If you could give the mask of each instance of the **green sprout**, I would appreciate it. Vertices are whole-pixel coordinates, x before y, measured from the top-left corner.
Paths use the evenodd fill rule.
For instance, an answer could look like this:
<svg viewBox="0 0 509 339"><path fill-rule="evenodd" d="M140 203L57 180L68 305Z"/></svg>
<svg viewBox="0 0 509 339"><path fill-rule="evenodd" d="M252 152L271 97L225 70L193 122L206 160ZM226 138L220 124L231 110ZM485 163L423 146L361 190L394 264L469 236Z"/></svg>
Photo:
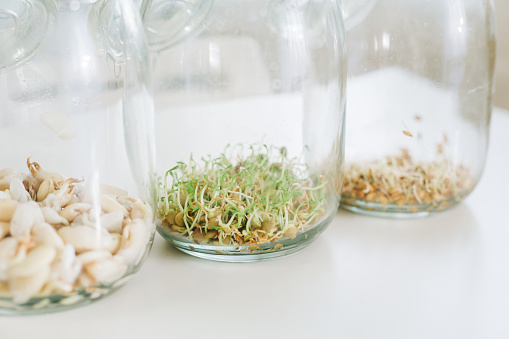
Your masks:
<svg viewBox="0 0 509 339"><path fill-rule="evenodd" d="M250 146L247 157L243 158L240 151L234 158L235 162L224 153L218 158L202 158L200 165L191 156L188 163L180 163L166 172L163 186L165 194L161 197L158 215L162 225L171 231L188 237L199 243L210 243L218 245L242 245L261 244L279 240L284 237L295 238L298 232L312 226L326 211L326 182L322 177L306 175L308 167L296 159L288 159L286 148Z"/></svg>

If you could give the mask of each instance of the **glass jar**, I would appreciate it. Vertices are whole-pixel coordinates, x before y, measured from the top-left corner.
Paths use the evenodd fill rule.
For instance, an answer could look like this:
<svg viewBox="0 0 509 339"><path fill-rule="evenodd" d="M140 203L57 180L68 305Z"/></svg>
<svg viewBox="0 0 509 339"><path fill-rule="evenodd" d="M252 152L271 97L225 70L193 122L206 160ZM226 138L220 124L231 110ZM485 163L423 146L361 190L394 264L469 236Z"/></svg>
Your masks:
<svg viewBox="0 0 509 339"><path fill-rule="evenodd" d="M155 194L153 190L154 170L153 119L153 103L148 84L150 71L148 48L137 9L127 0L88 1L10 0L0 2L0 165L0 314L16 314L54 311L85 304L100 298L119 288L140 266L151 245L155 230L154 213Z"/></svg>
<svg viewBox="0 0 509 339"><path fill-rule="evenodd" d="M342 180L343 138L346 69L342 17L337 1L328 0L285 0L157 1L142 3L142 13L151 48L153 65L157 155L160 189L157 231L180 250L199 257L222 261L253 261L281 256L297 251L315 239L326 227L336 214Z"/></svg>
<svg viewBox="0 0 509 339"><path fill-rule="evenodd" d="M347 31L356 25L362 22L367 15L371 10L375 4L377 0L339 0L346 29Z"/></svg>
<svg viewBox="0 0 509 339"><path fill-rule="evenodd" d="M429 1L378 0L362 22L358 23L347 32L348 58L348 114L344 185L342 193L342 206L351 211L378 216L399 217L422 216L451 207L469 195L479 180L485 163L492 103L495 44L492 4L488 0Z"/></svg>

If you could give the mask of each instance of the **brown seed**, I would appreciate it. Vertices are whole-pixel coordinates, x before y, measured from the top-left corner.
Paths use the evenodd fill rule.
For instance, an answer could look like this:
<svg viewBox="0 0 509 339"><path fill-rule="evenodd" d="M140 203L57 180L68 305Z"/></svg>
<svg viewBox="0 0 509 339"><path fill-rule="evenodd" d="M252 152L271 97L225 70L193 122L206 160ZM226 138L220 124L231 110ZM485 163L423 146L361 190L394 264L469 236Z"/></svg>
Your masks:
<svg viewBox="0 0 509 339"><path fill-rule="evenodd" d="M354 192L354 196L359 199L363 199L365 198L365 194L362 190L358 189L360 190L355 190Z"/></svg>
<svg viewBox="0 0 509 339"><path fill-rule="evenodd" d="M182 212L180 212L175 216L174 220L175 224L182 227L183 226L185 226L184 219L184 213Z"/></svg>
<svg viewBox="0 0 509 339"><path fill-rule="evenodd" d="M374 202L377 201L377 194L373 192L367 195L365 199L368 201Z"/></svg>
<svg viewBox="0 0 509 339"><path fill-rule="evenodd" d="M403 133L404 134L410 137L413 137L413 134L410 132L406 130L404 130Z"/></svg>
<svg viewBox="0 0 509 339"><path fill-rule="evenodd" d="M387 205L389 202L388 198L385 195L381 194L379 195L378 196L378 201L379 201L381 205Z"/></svg>
<svg viewBox="0 0 509 339"><path fill-rule="evenodd" d="M205 235L205 234L200 231L199 229L195 229L192 233L193 241L197 244L204 243L208 242L208 240Z"/></svg>
<svg viewBox="0 0 509 339"><path fill-rule="evenodd" d="M427 192L424 197L422 199L423 204L426 204L427 205L431 204L432 201L430 196Z"/></svg>
<svg viewBox="0 0 509 339"><path fill-rule="evenodd" d="M205 237L208 239L211 239L217 237L218 233L216 230L209 230L205 233Z"/></svg>
<svg viewBox="0 0 509 339"><path fill-rule="evenodd" d="M220 221L219 217L215 217L214 219L209 219L207 226L211 227L212 226L218 226L219 224L219 219Z"/></svg>
<svg viewBox="0 0 509 339"><path fill-rule="evenodd" d="M397 193L392 196L392 200L393 198L394 202L399 203L404 203L406 199L406 197L405 195L401 193Z"/></svg>
<svg viewBox="0 0 509 339"><path fill-rule="evenodd" d="M261 223L259 219L256 217L254 217L251 221L251 227L254 229L260 228L261 227Z"/></svg>
<svg viewBox="0 0 509 339"><path fill-rule="evenodd" d="M294 225L290 225L284 232L284 236L293 239L296 237L297 233L297 229Z"/></svg>
<svg viewBox="0 0 509 339"><path fill-rule="evenodd" d="M452 201L443 201L442 204L443 207L445 207L449 206L454 202Z"/></svg>
<svg viewBox="0 0 509 339"><path fill-rule="evenodd" d="M275 220L271 219L267 219L269 220L263 221L261 225L263 230L268 234L269 234L273 233L276 229L275 222Z"/></svg>
<svg viewBox="0 0 509 339"><path fill-rule="evenodd" d="M220 215L222 214L221 210L215 210L207 214L207 217L209 220L215 218Z"/></svg>
<svg viewBox="0 0 509 339"><path fill-rule="evenodd" d="M261 249L259 246L255 245L250 245L248 248L249 251L253 252L258 250Z"/></svg>
<svg viewBox="0 0 509 339"><path fill-rule="evenodd" d="M166 219L169 224L175 224L175 218L178 213L177 211L170 210L166 215Z"/></svg>
<svg viewBox="0 0 509 339"><path fill-rule="evenodd" d="M161 220L162 227L163 226L166 228L170 229L170 225L166 219L165 219Z"/></svg>
<svg viewBox="0 0 509 339"><path fill-rule="evenodd" d="M180 232L178 233L183 233L187 231L187 229L188 228L175 225L172 225L172 229L175 231Z"/></svg>
<svg viewBox="0 0 509 339"><path fill-rule="evenodd" d="M283 248L283 244L276 244L273 248L273 250L278 250L282 248Z"/></svg>

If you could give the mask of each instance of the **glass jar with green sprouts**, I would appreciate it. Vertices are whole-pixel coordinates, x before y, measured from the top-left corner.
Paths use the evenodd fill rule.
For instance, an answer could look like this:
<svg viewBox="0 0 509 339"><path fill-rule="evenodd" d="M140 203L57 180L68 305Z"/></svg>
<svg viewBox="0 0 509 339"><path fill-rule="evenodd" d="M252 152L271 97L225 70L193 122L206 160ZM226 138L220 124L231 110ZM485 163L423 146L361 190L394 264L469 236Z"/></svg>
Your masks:
<svg viewBox="0 0 509 339"><path fill-rule="evenodd" d="M326 0L237 1L182 1L183 6L161 11L161 6L172 6L166 1L153 1L141 7L153 56L156 135L159 183L158 232L178 248L195 256L224 261L249 261L266 259L295 252L311 242L324 230L336 213L342 181L343 137L345 74L344 31L338 1Z"/></svg>

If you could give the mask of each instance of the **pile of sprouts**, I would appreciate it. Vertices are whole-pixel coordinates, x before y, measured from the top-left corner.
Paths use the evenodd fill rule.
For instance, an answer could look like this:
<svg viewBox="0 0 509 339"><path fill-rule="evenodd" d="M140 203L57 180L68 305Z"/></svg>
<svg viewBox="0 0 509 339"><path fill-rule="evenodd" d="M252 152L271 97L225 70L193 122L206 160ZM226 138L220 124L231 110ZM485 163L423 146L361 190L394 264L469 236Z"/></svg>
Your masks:
<svg viewBox="0 0 509 339"><path fill-rule="evenodd" d="M164 180L164 193L160 200L158 216L163 226L178 235L187 237L199 244L232 245L254 245L277 241L285 237L295 238L298 233L316 224L326 211L326 182L322 176L309 176L307 166L296 158L289 159L285 148L279 148L264 146L250 146L247 153L240 152L231 157L223 153L217 158L202 158L200 162L195 161L192 156L187 164L181 162L176 166L167 171Z"/></svg>
<svg viewBox="0 0 509 339"><path fill-rule="evenodd" d="M382 208L389 205L396 205L396 209L411 205L409 209L412 213L423 210L441 210L468 195L475 185L467 168L461 165L454 165L445 158L430 162L418 162L414 160L406 149L402 149L398 155L387 157L378 161L359 164L350 164L345 175L342 196L342 204L356 206L358 200L380 204Z"/></svg>

